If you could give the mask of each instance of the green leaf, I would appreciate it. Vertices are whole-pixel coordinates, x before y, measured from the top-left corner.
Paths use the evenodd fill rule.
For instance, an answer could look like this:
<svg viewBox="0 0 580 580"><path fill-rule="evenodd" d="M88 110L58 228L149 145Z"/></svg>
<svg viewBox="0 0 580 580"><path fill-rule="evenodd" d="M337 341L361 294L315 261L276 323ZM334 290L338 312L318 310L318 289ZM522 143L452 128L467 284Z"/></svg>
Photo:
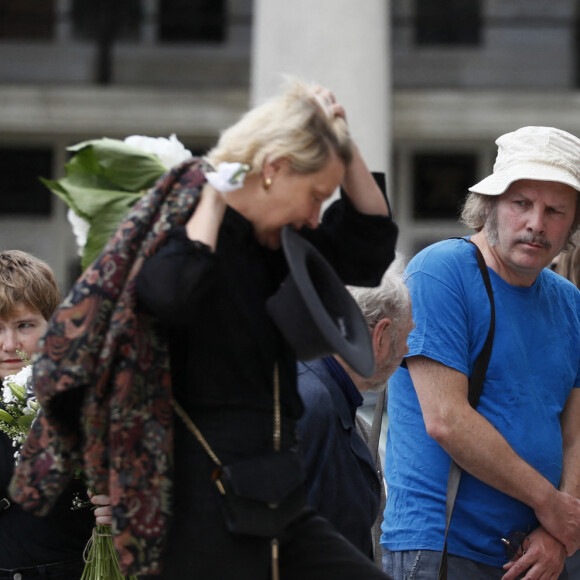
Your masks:
<svg viewBox="0 0 580 580"><path fill-rule="evenodd" d="M29 429L31 424L35 417L32 413L28 415L21 415L23 416L16 418L16 422L18 426L24 429Z"/></svg>
<svg viewBox="0 0 580 580"><path fill-rule="evenodd" d="M121 205L125 208L121 213L120 217L122 218L126 212L128 207L130 207L143 196L144 191L135 192L127 192L119 190L107 189L96 189L80 184L73 182L66 178L59 180L59 191L64 193L56 193L66 201L67 198L73 201L69 204L77 214L87 220L93 226L96 218L100 213L104 207ZM119 220L113 229L113 232L119 222Z"/></svg>
<svg viewBox="0 0 580 580"><path fill-rule="evenodd" d="M22 386L15 383L9 383L8 385L14 396L18 398L21 402L25 402L26 400L26 396L25 387Z"/></svg>
<svg viewBox="0 0 580 580"><path fill-rule="evenodd" d="M128 211L156 182L167 170L156 156L128 145L120 140L104 138L82 142L68 148L74 155L65 166L66 177L58 180L40 179L53 193L59 197L78 215L91 225L81 264L84 270L100 253Z"/></svg>
<svg viewBox="0 0 580 580"><path fill-rule="evenodd" d="M68 181L77 185L97 189L102 189L125 190L122 186L111 180L105 173L93 148L88 147L80 151L65 165L66 177Z"/></svg>
<svg viewBox="0 0 580 580"><path fill-rule="evenodd" d="M59 181L50 180L40 177L40 181L51 191L60 198L78 215L88 221L90 219L78 206L73 198L72 198L67 189L64 188Z"/></svg>
<svg viewBox="0 0 580 580"><path fill-rule="evenodd" d="M100 176L109 181L117 189L131 192L135 192L152 187L159 177L169 170L161 163L157 156L129 146L122 141L114 139L103 138L84 142L68 148L68 150L76 153L66 167L68 177L77 174L83 174Z"/></svg>
<svg viewBox="0 0 580 580"><path fill-rule="evenodd" d="M90 221L91 225L87 238L87 242L82 257L81 266L84 271L99 255L111 237L115 232L130 208L140 199L141 195L130 194L112 196L107 204L100 204L93 214Z"/></svg>
<svg viewBox="0 0 580 580"><path fill-rule="evenodd" d="M4 421L6 423L10 424L14 422L14 418L9 413L2 409L0 409L0 420Z"/></svg>

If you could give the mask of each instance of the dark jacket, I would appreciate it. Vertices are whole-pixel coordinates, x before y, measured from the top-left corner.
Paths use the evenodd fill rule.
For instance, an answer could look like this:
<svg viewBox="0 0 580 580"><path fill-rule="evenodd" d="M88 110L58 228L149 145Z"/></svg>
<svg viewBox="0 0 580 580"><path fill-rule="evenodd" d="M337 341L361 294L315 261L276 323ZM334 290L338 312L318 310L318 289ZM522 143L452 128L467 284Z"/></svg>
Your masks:
<svg viewBox="0 0 580 580"><path fill-rule="evenodd" d="M304 458L307 474L308 500L310 505L331 522L337 530L367 555L373 555L371 528L375 523L380 507L382 484L368 447L357 430L347 399L328 371L322 359L298 364L298 386L305 408L305 413L298 423L299 442Z"/></svg>
<svg viewBox="0 0 580 580"><path fill-rule="evenodd" d="M95 525L93 511L87 507L72 511L74 495L78 495L81 500L87 500L86 487L80 480L74 479L59 499L50 514L45 517L37 517L25 511L16 503L11 501L7 509L0 509L0 569L6 570L18 568L31 567L76 559L82 565L83 552ZM0 498L8 498L7 487L13 472L15 448L10 440L4 433L0 433ZM3 502L2 507L9 504Z"/></svg>

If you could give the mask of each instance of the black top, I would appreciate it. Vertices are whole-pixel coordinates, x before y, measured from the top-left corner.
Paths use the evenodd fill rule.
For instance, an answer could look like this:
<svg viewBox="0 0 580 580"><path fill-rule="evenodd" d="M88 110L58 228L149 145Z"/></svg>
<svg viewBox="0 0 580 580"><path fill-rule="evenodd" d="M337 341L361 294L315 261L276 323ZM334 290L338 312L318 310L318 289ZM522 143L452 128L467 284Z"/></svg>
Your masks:
<svg viewBox="0 0 580 580"><path fill-rule="evenodd" d="M219 233L215 254L203 243L188 240L184 228L174 229L165 245L145 263L136 281L138 295L144 306L158 318L169 339L174 389L176 397L188 412L233 407L272 413L272 379L274 362L279 361L282 414L291 419L299 418L303 408L296 386L296 358L266 313L265 302L277 289L288 272L282 250L271 250L256 242L251 223L228 206ZM345 198L334 203L324 214L322 224L315 230L304 229L301 233L326 257L346 284L377 285L394 255L397 227L389 217L359 214Z"/></svg>
<svg viewBox="0 0 580 580"><path fill-rule="evenodd" d="M79 481L75 481L60 497L51 514L45 517L37 517L25 512L14 502L5 510L0 512L0 569L10 569L34 566L69 560L81 560L84 549L90 537L95 521L92 510L88 508L73 511L71 507L74 493L79 493L82 499L87 499L85 486ZM8 498L7 487L14 469L14 448L11 441L4 433L0 433L0 498Z"/></svg>

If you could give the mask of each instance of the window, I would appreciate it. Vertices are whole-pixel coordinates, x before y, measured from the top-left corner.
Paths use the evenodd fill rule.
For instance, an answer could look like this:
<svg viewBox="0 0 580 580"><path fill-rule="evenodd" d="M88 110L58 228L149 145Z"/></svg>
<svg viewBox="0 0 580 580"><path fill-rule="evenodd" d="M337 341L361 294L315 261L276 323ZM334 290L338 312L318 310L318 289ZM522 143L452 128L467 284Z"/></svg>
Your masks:
<svg viewBox="0 0 580 580"><path fill-rule="evenodd" d="M55 15L54 0L0 0L0 39L37 40L48 40L53 39Z"/></svg>
<svg viewBox="0 0 580 580"><path fill-rule="evenodd" d="M573 75L574 87L580 87L580 5L576 2L577 6L574 12L573 25L572 31L573 31L572 51L573 61Z"/></svg>
<svg viewBox="0 0 580 580"><path fill-rule="evenodd" d="M0 218L8 214L23 214L50 215L53 194L40 182L39 177L51 178L53 161L51 149L46 148L0 148L0 165L3 169L2 189L0 193Z"/></svg>
<svg viewBox="0 0 580 580"><path fill-rule="evenodd" d="M92 41L102 39L105 35L112 40L138 40L142 16L140 0L72 0L72 7L71 11L74 35L76 39Z"/></svg>
<svg viewBox="0 0 580 580"><path fill-rule="evenodd" d="M478 45L481 41L481 0L416 0L416 45Z"/></svg>
<svg viewBox="0 0 580 580"><path fill-rule="evenodd" d="M223 42L225 38L225 30L226 24L224 0L159 0L159 24L158 37L161 42Z"/></svg>
<svg viewBox="0 0 580 580"><path fill-rule="evenodd" d="M416 153L413 157L412 163L413 179L413 217L417 219L442 219L457 220L460 212L460 208L470 186L476 183L477 154L431 153Z"/></svg>

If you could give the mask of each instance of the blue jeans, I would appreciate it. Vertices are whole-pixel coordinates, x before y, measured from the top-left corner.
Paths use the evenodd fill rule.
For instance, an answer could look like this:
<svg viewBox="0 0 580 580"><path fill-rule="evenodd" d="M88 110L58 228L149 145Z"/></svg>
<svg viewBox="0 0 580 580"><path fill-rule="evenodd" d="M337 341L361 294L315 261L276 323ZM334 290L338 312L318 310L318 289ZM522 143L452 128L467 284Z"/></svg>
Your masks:
<svg viewBox="0 0 580 580"><path fill-rule="evenodd" d="M392 552L383 547L383 570L392 576L394 580L433 580L437 578L441 556L441 551L415 550ZM500 580L506 572L501 568L494 567L456 556L448 555L448 580ZM565 569L558 580L568 580L568 575Z"/></svg>

